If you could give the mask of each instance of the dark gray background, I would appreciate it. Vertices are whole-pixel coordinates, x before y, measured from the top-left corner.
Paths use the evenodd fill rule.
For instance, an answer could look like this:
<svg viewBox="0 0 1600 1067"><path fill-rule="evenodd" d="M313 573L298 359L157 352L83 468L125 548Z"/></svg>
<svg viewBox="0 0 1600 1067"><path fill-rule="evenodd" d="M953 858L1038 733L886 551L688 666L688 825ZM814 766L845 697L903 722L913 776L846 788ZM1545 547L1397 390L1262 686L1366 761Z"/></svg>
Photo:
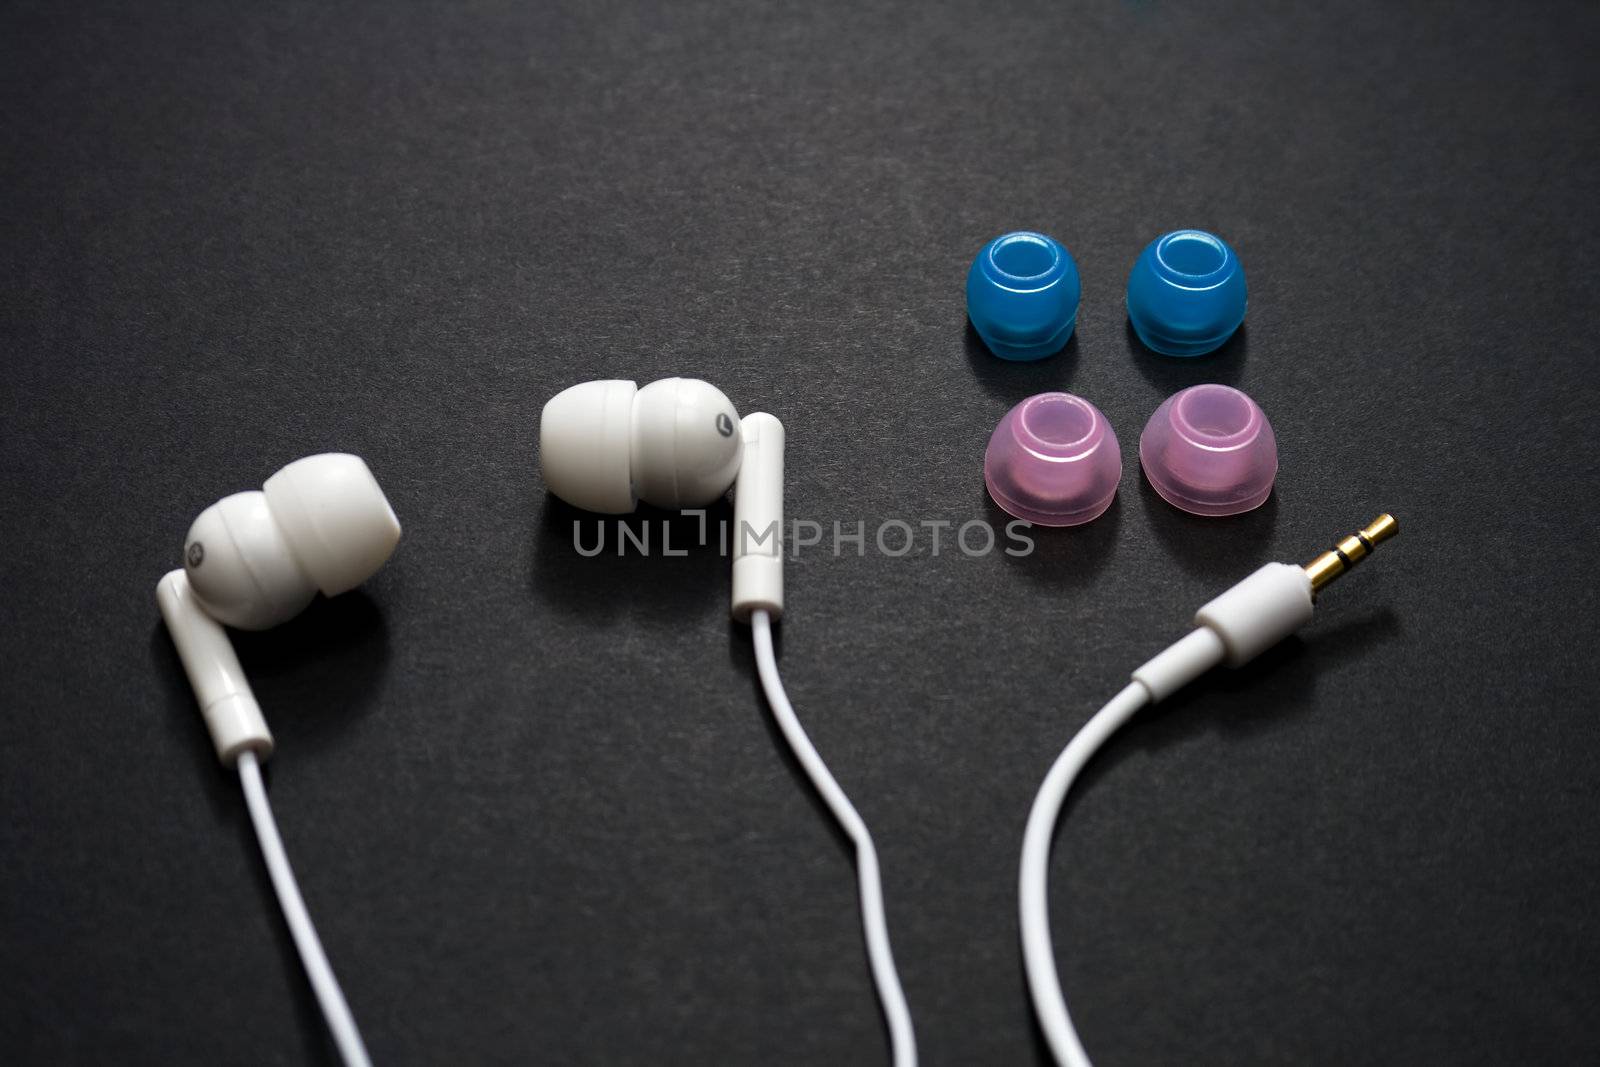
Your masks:
<svg viewBox="0 0 1600 1067"><path fill-rule="evenodd" d="M859 935L851 857L783 748L755 688L748 631L728 622L724 559L577 558L569 510L547 499L537 470L536 413L554 391L585 378L700 375L787 423L789 514L822 522L998 519L979 478L984 441L1006 408L1032 392L1065 387L1099 404L1119 434L1126 467L1117 504L1091 527L1042 534L1029 558L807 553L791 564L781 661L802 718L881 843L893 942L928 1064L1012 1064L1043 1059L1022 984L1014 900L1021 825L1040 776L1075 728L1209 596L1268 559L1301 561L1383 509L1404 534L1327 595L1314 625L1240 674L1218 676L1134 722L1095 763L1067 812L1052 868L1057 955L1086 1044L1100 1064L1593 1062L1600 1055L1594 402L1599 11L1594 4L1182 3L597 5L138 4L13 3L0 18L0 1058L11 1063L328 1063L331 1050L266 880L235 781L215 760L152 596L197 511L303 454L338 448L366 456L406 525L398 554L366 587L238 646L279 740L270 791L309 904L379 1062L880 1063L886 1051ZM1283 463L1275 497L1241 519L1191 520L1156 499L1136 467L1138 430L1165 395L1210 379L1247 388L1275 421ZM1145 242L1185 224L1216 230L1239 250L1252 287L1248 326L1217 356L1176 363L1140 350L1121 308L1127 270ZM1064 354L1034 366L994 361L965 329L962 277L985 239L1022 226L1061 237L1085 279L1078 333Z"/></svg>

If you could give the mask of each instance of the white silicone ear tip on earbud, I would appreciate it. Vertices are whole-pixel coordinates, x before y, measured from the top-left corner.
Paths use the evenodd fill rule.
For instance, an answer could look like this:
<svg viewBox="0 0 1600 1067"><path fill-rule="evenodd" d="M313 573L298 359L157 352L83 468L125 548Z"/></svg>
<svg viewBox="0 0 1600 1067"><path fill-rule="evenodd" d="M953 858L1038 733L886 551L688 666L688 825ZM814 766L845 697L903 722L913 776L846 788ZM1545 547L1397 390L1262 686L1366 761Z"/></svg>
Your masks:
<svg viewBox="0 0 1600 1067"><path fill-rule="evenodd" d="M609 514L623 514L633 512L637 505L631 470L631 439L635 396L640 392L631 380L596 380L569 387L547 401L540 416L540 459L544 480L550 492L578 509Z"/></svg>
<svg viewBox="0 0 1600 1067"><path fill-rule="evenodd" d="M680 508L707 505L725 494L739 472L742 450L739 415L727 396L710 383L698 379L672 378L655 381L640 389L633 408L631 453L634 486L637 498L661 507Z"/></svg>
<svg viewBox="0 0 1600 1067"><path fill-rule="evenodd" d="M266 502L294 556L324 595L334 596L352 589L376 572L391 556L401 534L400 524L370 469L359 456L341 453L327 453L304 458L289 464L266 481L264 491Z"/></svg>

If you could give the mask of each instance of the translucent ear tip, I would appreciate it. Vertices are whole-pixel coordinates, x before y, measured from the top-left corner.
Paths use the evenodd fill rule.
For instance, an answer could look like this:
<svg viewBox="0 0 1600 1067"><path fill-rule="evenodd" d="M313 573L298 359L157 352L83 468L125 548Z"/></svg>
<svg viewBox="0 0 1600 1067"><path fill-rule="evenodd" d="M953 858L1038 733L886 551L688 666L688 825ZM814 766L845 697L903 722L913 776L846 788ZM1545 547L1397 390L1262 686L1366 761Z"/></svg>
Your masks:
<svg viewBox="0 0 1600 1067"><path fill-rule="evenodd" d="M1142 433L1139 448L1141 464L1153 488L1167 502L1184 511L1203 516L1225 516L1243 513L1263 504L1272 491L1278 464L1274 431L1263 410L1244 392L1221 384L1204 384L1191 387L1169 397L1154 413Z"/></svg>
<svg viewBox="0 0 1600 1067"><path fill-rule="evenodd" d="M1114 498L1122 468L1119 444L1104 415L1090 402L1062 391L1035 395L1021 402L1004 416L991 436L984 460L985 482L992 498L1008 514L1039 525L1056 527L1086 524L1105 512Z"/></svg>
<svg viewBox="0 0 1600 1067"><path fill-rule="evenodd" d="M1183 357L1198 356L1213 352L1228 340L1241 324L1246 313L1247 289L1244 270L1232 248L1220 238L1204 231L1189 229L1167 233L1149 244L1135 263L1128 282L1126 304L1130 322L1143 343L1158 354Z"/></svg>
<svg viewBox="0 0 1600 1067"><path fill-rule="evenodd" d="M1054 354L1066 344L1074 328L1081 295L1081 283L1076 265L1067 249L1057 240L1041 233L1018 231L995 238L980 251L969 270L966 286L968 315L976 332L995 355L1013 361L1036 360Z"/></svg>
<svg viewBox="0 0 1600 1067"><path fill-rule="evenodd" d="M331 596L350 590L374 574L391 556L401 535L400 522L370 470L360 457L334 452L298 460L271 477L263 487L268 503L292 550L324 595Z"/></svg>

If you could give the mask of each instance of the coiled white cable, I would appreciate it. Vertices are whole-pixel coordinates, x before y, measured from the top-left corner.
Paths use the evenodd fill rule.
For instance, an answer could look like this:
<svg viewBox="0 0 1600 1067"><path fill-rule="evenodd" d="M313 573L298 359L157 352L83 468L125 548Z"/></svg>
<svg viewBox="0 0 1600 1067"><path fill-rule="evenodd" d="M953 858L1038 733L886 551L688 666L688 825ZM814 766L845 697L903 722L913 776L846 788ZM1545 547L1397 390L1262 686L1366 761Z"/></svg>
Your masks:
<svg viewBox="0 0 1600 1067"><path fill-rule="evenodd" d="M757 609L750 616L758 674L771 711L794 754L845 833L855 843L862 922L871 971L890 1035L894 1067L915 1067L917 1060L914 1032L908 1006L896 969L889 940L877 852L867 827L806 734L783 688L774 653L769 612Z"/></svg>
<svg viewBox="0 0 1600 1067"><path fill-rule="evenodd" d="M245 750L238 756L237 765L245 798L267 868L286 921L311 984L343 1061L346 1067L370 1067L370 1060L359 1031L306 908L290 865L265 791L257 758L253 751Z"/></svg>

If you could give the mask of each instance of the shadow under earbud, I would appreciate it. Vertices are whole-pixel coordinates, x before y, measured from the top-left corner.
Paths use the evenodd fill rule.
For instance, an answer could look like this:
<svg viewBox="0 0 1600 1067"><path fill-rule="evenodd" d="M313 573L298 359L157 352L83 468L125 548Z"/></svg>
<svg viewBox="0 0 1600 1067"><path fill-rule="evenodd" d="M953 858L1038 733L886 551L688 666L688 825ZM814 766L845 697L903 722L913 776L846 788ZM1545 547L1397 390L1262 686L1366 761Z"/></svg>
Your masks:
<svg viewBox="0 0 1600 1067"><path fill-rule="evenodd" d="M645 504L629 515L601 515L577 509L551 494L545 494L533 544L531 584L541 599L567 614L603 621L626 614L639 615L656 622L678 622L727 609L730 560L726 547L732 543L733 511L726 497L706 507L701 514L663 510Z"/></svg>
<svg viewBox="0 0 1600 1067"><path fill-rule="evenodd" d="M361 588L330 598L319 596L301 614L282 624L263 631L229 631L241 664L274 731L293 734L295 745L318 744L337 735L355 716L366 714L375 708L380 678L389 660L388 631L380 608Z"/></svg>
<svg viewBox="0 0 1600 1067"><path fill-rule="evenodd" d="M1043 392L1066 391L1078 358L1078 336L1076 330L1061 350L1053 355L1032 361L1018 361L1002 359L991 352L969 320L965 320L965 350L974 378L987 393L1009 404L1014 404L1030 396Z"/></svg>
<svg viewBox="0 0 1600 1067"><path fill-rule="evenodd" d="M1199 516L1178 509L1160 497L1140 468L1138 479L1141 500L1159 542L1188 574L1218 580L1220 591L1229 582L1242 578L1249 566L1241 561L1266 560L1266 551L1271 542L1277 518L1277 493L1272 493L1259 507L1239 515L1221 517Z"/></svg>
<svg viewBox="0 0 1600 1067"><path fill-rule="evenodd" d="M1165 356L1146 347L1129 320L1125 320L1125 336L1130 360L1145 378L1166 396L1197 384L1216 383L1235 385L1242 376L1248 352L1247 326L1243 325L1217 350L1202 356Z"/></svg>
<svg viewBox="0 0 1600 1067"><path fill-rule="evenodd" d="M1017 520L998 506L985 491L983 498L986 518L996 532L996 544L1007 564L1041 585L1060 590L1074 590L1089 586L1109 562L1115 549L1122 510L1120 492L1104 513L1088 523L1072 527L1050 527L1035 525L1017 529L1020 537L1025 537L1032 547L1028 548L1008 533L1007 526Z"/></svg>
<svg viewBox="0 0 1600 1067"><path fill-rule="evenodd" d="M379 679L389 659L387 630L380 609L361 589L330 598L318 597L302 613L280 625L261 631L227 631L244 673L275 735L292 734L295 746L315 746L335 736L354 718L374 709ZM157 621L151 631L151 656L170 714L168 721L175 739L209 775L215 776L220 766L179 657L165 625ZM222 774L226 789L207 789L216 816L233 820L233 775Z"/></svg>

